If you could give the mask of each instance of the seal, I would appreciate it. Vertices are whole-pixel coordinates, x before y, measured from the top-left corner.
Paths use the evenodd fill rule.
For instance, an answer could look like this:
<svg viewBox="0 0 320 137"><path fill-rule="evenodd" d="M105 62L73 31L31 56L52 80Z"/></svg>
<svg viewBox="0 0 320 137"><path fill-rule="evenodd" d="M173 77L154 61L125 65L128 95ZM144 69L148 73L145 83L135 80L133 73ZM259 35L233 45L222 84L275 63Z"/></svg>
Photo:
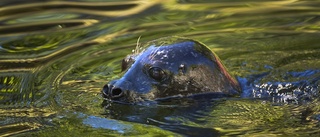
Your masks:
<svg viewBox="0 0 320 137"><path fill-rule="evenodd" d="M130 103L139 102L149 100L153 100L171 97L181 97L190 96L198 94L211 93L220 93L229 96L235 96L240 94L241 90L239 83L230 75L216 54L211 51L207 46L197 41L186 38L173 36L175 37L166 37L154 40L146 43L141 47L137 46L135 53L126 57L122 62L122 70L124 73L121 78L110 82L103 87L102 93L103 97L114 101Z"/></svg>

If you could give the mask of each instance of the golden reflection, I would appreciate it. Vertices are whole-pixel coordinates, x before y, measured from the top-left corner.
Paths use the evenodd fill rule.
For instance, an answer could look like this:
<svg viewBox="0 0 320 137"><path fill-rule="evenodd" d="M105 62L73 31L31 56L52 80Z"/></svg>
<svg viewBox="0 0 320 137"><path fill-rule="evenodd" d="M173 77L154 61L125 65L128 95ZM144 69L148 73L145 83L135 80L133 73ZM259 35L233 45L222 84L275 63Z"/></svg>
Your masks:
<svg viewBox="0 0 320 137"><path fill-rule="evenodd" d="M30 122L26 122L22 123L14 124L5 125L0 127L0 131L5 131L0 133L0 136L4 137L5 136L10 136L21 133L28 131L34 130L40 128L42 125L38 123Z"/></svg>
<svg viewBox="0 0 320 137"><path fill-rule="evenodd" d="M31 118L48 117L56 113L57 112L47 108L42 109L40 108L13 108L15 107L8 108L2 107L0 110L0 118L6 118L6 120L8 123L12 123L12 124L1 125L0 127L0 131L6 131L0 133L0 136L8 136L36 129L41 127L43 125L37 122L39 121L36 121ZM17 122L14 121L22 121L20 120L26 121L30 121L28 122L22 122L15 124L13 124Z"/></svg>
<svg viewBox="0 0 320 137"><path fill-rule="evenodd" d="M13 24L13 25L0 27L0 32L1 30L0 36L8 36L26 33L26 30L27 27L29 31L27 31L29 33L34 32L32 33L39 32L37 33L42 33L47 30L57 30L57 31L62 29L65 31L68 29L73 29L87 27L97 23L99 23L99 21L98 20L88 19L71 19L67 20L59 20L53 21L47 22L49 21L41 22L33 22L17 24ZM32 30L30 29L29 28L33 28ZM3 32L8 32L6 33Z"/></svg>
<svg viewBox="0 0 320 137"><path fill-rule="evenodd" d="M35 117L48 117L56 113L57 112L49 108L15 108L11 106L6 106L9 108L3 107L0 108L0 116L3 117Z"/></svg>
<svg viewBox="0 0 320 137"><path fill-rule="evenodd" d="M61 13L69 12L73 12L83 14L87 14L100 15L112 17L130 16L131 15L136 14L143 11L148 8L152 7L161 2L161 0L157 0L149 1L145 0L142 0L138 1L116 2L79 2L57 1L51 1L43 3L44 2L38 3L26 4L4 7L0 8L0 15L4 15L12 13L17 13L21 12L21 14L25 14L21 10L29 11L31 11L26 9L34 9L38 7L49 10L53 9L54 11L56 7L58 9L60 9L56 12L63 12ZM61 7L65 7L61 9L58 8ZM20 11L19 11L15 11L19 9Z"/></svg>
<svg viewBox="0 0 320 137"><path fill-rule="evenodd" d="M161 0L156 0L154 1L143 1L121 2L62 2L64 1L55 2L37 3L17 5L0 8L0 14L14 14L12 15L21 14L29 14L24 12L19 13L25 9L36 9L39 7L48 10L52 9L56 11L55 13L60 12L67 12L83 14L98 15L106 16L111 17L124 17L138 14L159 4ZM109 41L114 38L126 33L127 33L127 30L124 30L102 36L99 37L91 41L87 41L83 43L78 43L73 45L69 45L58 50L49 54L21 59L1 59L0 62L2 64L17 62L22 63L26 63L30 64L38 62L48 62L45 60L50 60L70 51L73 49L77 49L87 47L90 45L93 45ZM24 28L29 28L34 26L34 28L40 28L36 31L42 32L45 31L38 26L46 26L50 27L56 26L55 29L63 28L63 24L74 24L77 28L82 27L91 26L94 24L99 23L99 20L89 19L70 19L66 20L45 22L37 22L18 24L0 27L0 31L4 32L8 31L8 34L2 34L2 36L8 36L15 35L19 33L30 33ZM27 71L32 68L27 67L23 67L25 68L0 69L1 72L23 71ZM31 49L36 50L48 47L49 48L55 48L52 44L56 45L61 43L51 43L48 45L44 45ZM122 10L109 9L113 7L122 7ZM66 7L58 10L57 11L56 7L62 7ZM95 7L100 7L96 11ZM14 31L19 31L18 33L14 33ZM87 7L91 10L86 10ZM87 32L83 32L84 35Z"/></svg>
<svg viewBox="0 0 320 137"><path fill-rule="evenodd" d="M237 1L229 2L225 2L197 3L178 3L178 5L175 1L167 2L169 3L164 6L167 8L171 10L182 10L189 11L190 9L195 10L203 11L208 10L212 11L212 10L216 11L215 10L223 12L234 12L234 13L250 11L257 10L264 10L268 8L277 8L281 7L282 10L282 8L290 6L295 5L299 2L299 4L304 3L309 3L307 2L300 2L297 0L285 0L281 1L258 1L260 2L254 1L249 1L243 2Z"/></svg>

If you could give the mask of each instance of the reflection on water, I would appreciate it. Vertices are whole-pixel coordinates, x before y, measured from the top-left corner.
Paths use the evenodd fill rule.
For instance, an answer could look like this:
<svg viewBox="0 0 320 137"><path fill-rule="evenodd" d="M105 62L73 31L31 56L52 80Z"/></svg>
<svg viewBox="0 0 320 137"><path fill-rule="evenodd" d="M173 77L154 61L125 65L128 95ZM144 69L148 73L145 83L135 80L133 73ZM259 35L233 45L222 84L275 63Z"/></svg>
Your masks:
<svg viewBox="0 0 320 137"><path fill-rule="evenodd" d="M158 1L115 1L101 0L93 1L89 0L69 1L20 1L2 0L0 4L0 128L0 136L16 135L21 136L52 136L52 132L59 136L99 136L112 135L139 136L143 135L154 136L180 136L185 135L196 136L245 135L318 135L319 131L320 110L319 104L320 66L320 47L319 42L320 18L319 1L257 1L248 0L239 2L225 0L213 1L174 0ZM140 43L161 37L172 35L186 36L200 41L206 44L215 51L232 74L238 77L243 89L242 98L218 98L198 96L193 98L175 99L159 102L147 102L135 105L111 104L103 101L99 94L103 85L112 79L120 77L120 63L123 57L131 52L135 47L137 39L141 36Z"/></svg>

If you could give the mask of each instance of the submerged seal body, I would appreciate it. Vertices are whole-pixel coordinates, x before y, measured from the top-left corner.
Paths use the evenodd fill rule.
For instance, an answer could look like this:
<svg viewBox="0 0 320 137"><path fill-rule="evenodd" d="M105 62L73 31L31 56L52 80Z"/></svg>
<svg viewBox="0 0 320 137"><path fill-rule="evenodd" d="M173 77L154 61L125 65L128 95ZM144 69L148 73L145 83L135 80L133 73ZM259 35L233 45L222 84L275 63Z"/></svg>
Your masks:
<svg viewBox="0 0 320 137"><path fill-rule="evenodd" d="M151 100L176 96L187 96L197 94L214 92L232 96L240 94L240 87L237 81L229 75L227 71L218 58L211 50L201 43L190 39L178 37L164 37L144 44L144 50L136 54L130 55L123 60L122 67L125 73L120 79L114 80L104 86L102 92L105 98L122 102L137 102L147 100Z"/></svg>

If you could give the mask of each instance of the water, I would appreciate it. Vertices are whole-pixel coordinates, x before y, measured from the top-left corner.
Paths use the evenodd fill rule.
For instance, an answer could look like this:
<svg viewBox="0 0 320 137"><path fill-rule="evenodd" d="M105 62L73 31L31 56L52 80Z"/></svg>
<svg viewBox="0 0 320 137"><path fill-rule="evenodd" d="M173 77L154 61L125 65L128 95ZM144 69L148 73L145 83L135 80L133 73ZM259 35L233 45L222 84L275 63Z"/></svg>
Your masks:
<svg viewBox="0 0 320 137"><path fill-rule="evenodd" d="M7 136L169 136L232 136L236 135L251 136L319 136L320 132L319 127L320 114L319 99L320 71L320 15L320 1L294 1L290 0L276 1L255 1L251 0L237 1L220 0L216 1L169 0L165 1L109 1L105 0L43 1L21 1L1 0L0 6L0 136ZM211 48L221 59L232 75L236 75L244 90L241 98L214 98L210 96L198 96L193 98L173 99L161 102L147 102L135 105L111 104L103 100L100 96L100 91L104 84L113 79L120 77L121 60L135 48L137 40L141 36L140 42L146 42L153 39L173 35L184 36L201 41ZM269 97L275 94L279 96Z"/></svg>

